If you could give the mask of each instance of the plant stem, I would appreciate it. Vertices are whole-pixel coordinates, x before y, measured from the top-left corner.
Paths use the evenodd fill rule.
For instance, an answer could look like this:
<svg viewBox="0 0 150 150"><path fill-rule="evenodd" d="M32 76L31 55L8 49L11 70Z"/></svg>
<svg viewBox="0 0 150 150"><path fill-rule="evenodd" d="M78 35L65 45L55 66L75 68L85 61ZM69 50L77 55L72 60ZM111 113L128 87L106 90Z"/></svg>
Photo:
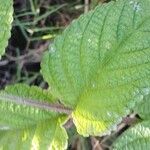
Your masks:
<svg viewBox="0 0 150 150"><path fill-rule="evenodd" d="M25 98L16 96L7 94L0 94L0 101L9 102L14 103L20 105L25 105L31 107L33 107L45 110L52 111L60 113L62 113L70 115L72 111L73 110L69 108L64 106L61 104L51 104L47 102L42 102L44 101L40 100L27 99Z"/></svg>
<svg viewBox="0 0 150 150"><path fill-rule="evenodd" d="M89 0L85 0L84 4L85 3L84 9L84 13L87 13L89 10Z"/></svg>

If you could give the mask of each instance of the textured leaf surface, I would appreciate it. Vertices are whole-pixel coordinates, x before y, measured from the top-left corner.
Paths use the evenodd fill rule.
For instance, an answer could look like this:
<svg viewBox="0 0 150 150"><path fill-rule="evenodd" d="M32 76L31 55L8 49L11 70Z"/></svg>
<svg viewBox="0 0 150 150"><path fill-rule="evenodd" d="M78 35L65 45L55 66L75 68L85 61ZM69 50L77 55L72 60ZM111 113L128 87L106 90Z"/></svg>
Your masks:
<svg viewBox="0 0 150 150"><path fill-rule="evenodd" d="M149 110L150 106L150 88L142 88L144 89L140 91L142 92L140 93L142 98L141 101L140 101L137 103L136 104L133 110L134 110L135 113L139 114L142 119L145 120L150 120L150 108ZM142 96L145 95L144 97Z"/></svg>
<svg viewBox="0 0 150 150"><path fill-rule="evenodd" d="M119 0L116 2L112 2L96 7L96 9L81 17L75 21L66 29L62 35L56 38L54 44L44 56L42 63L42 74L51 87L53 94L58 96L66 105L71 106L74 110L73 115L73 119L79 133L85 136L91 135L98 135L106 131L106 129L112 127L113 124L117 122L117 119L124 114L126 109L135 106L135 101L140 101L145 95L139 93L145 88L150 88L150 82L149 78L150 70L150 4L150 0Z"/></svg>
<svg viewBox="0 0 150 150"><path fill-rule="evenodd" d="M150 90L146 89L145 90L148 95L139 103L137 105L134 110L137 113L141 116L143 120L140 123L128 130L120 137L118 139L114 145L114 150L148 150L150 146L150 108L149 110L150 102L150 98L149 91Z"/></svg>
<svg viewBox="0 0 150 150"><path fill-rule="evenodd" d="M145 121L137 125L131 129L129 130L120 138L119 139L116 144L113 149L116 150L148 150L150 146L150 119L149 121Z"/></svg>
<svg viewBox="0 0 150 150"><path fill-rule="evenodd" d="M11 25L13 18L12 19L13 11L13 0L1 0L0 3L0 59L2 54L3 56L5 48L6 47L8 42L8 38L10 37L10 33Z"/></svg>
<svg viewBox="0 0 150 150"><path fill-rule="evenodd" d="M29 150L27 149L36 150L63 150L67 148L67 138L68 140L67 134L65 130L62 126L59 126L62 124L62 120L59 118L60 119L55 118L55 120L46 120L45 122L41 122L36 125L31 127L27 129L13 130L6 130L0 131L0 149L3 150L12 150L12 148L16 150Z"/></svg>
<svg viewBox="0 0 150 150"><path fill-rule="evenodd" d="M9 150L13 148L16 150L25 149L54 149L58 150L65 149L67 145L67 135L65 130L62 126L66 118L63 114L59 114L55 112L51 112L47 110L28 106L26 104L26 100L32 100L32 101L53 103L56 101L54 97L47 91L41 89L37 87L30 87L26 85L22 84L18 84L13 86L8 86L5 90L5 91L0 92L0 149L5 150ZM24 105L21 105L9 100L14 98L16 102L19 101L18 97L19 95L20 99Z"/></svg>

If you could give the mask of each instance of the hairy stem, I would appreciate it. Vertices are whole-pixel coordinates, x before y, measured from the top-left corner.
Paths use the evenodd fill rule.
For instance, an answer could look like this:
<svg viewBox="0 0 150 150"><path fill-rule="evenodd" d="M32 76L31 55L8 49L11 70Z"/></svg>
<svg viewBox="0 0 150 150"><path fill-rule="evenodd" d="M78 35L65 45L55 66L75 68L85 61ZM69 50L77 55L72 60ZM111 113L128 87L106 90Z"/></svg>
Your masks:
<svg viewBox="0 0 150 150"><path fill-rule="evenodd" d="M47 102L45 102L38 100L28 99L21 97L16 96L8 94L0 94L0 101L9 102L14 103L20 105L25 105L31 107L33 107L41 109L50 111L54 111L60 113L69 114L67 115L71 114L72 110L72 109L69 108L64 106L61 104L51 104Z"/></svg>

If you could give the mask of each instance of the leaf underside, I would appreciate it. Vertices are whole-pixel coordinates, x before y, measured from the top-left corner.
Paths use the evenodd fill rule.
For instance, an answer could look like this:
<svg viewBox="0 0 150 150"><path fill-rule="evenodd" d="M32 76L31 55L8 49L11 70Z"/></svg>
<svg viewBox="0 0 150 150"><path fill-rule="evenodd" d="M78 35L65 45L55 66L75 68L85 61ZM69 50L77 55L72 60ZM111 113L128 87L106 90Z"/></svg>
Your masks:
<svg viewBox="0 0 150 150"><path fill-rule="evenodd" d="M72 116L75 124L79 133L85 136L92 135L98 135L105 132L109 128L113 127L113 124L117 122L121 117L127 114L126 110L128 110L134 106L136 102L142 100L145 95L143 89L150 87L150 82L149 78L150 72L150 7L150 0L120 0L115 2L111 2L107 4L100 5L93 10L74 21L63 33L63 34L55 39L54 43L44 55L41 66L42 70L41 71L45 79L49 84L53 94L60 98L64 104L73 108L74 110Z"/></svg>
<svg viewBox="0 0 150 150"><path fill-rule="evenodd" d="M67 134L65 130L62 126L67 117L65 115L56 113L56 112L45 110L47 109L42 109L35 107L31 107L26 105L27 100L31 102L31 100L34 102L52 103L56 102L55 98L47 91L34 86L30 87L27 85L21 84L17 84L13 86L8 86L5 90L0 92L0 149L5 150L11 150L12 148L16 150L25 149L23 150L32 149L40 150L44 149L63 150L67 148ZM21 100L22 104L19 103Z"/></svg>
<svg viewBox="0 0 150 150"><path fill-rule="evenodd" d="M11 0L2 0L0 3L0 59L3 54L4 54L6 46L7 46L8 40L10 36L11 25L13 18L13 1Z"/></svg>

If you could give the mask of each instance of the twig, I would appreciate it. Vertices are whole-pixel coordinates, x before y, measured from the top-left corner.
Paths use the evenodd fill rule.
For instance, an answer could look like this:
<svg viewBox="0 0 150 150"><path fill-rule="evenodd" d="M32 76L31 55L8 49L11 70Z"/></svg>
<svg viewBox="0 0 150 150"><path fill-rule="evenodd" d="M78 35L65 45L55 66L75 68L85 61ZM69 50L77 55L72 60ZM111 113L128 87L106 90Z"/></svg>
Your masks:
<svg viewBox="0 0 150 150"><path fill-rule="evenodd" d="M7 60L2 60L4 61L0 61L0 66L4 66L8 64L10 62Z"/></svg>
<svg viewBox="0 0 150 150"><path fill-rule="evenodd" d="M63 126L67 129L72 128L74 125L73 120L74 119L70 118L69 119Z"/></svg>
<svg viewBox="0 0 150 150"><path fill-rule="evenodd" d="M85 0L84 5L85 3L84 9L84 13L87 13L89 10L89 0Z"/></svg>
<svg viewBox="0 0 150 150"><path fill-rule="evenodd" d="M91 139L92 150L103 150L101 146L99 141L94 137L89 138Z"/></svg>
<svg viewBox="0 0 150 150"><path fill-rule="evenodd" d="M60 113L62 113L70 115L72 111L73 110L69 108L64 106L61 104L51 104L47 102L43 102L39 100L40 101L29 99L28 99L21 97L11 95L7 94L0 94L0 101L9 102L10 102L21 105L25 105L31 107L33 107L45 110L52 111Z"/></svg>
<svg viewBox="0 0 150 150"><path fill-rule="evenodd" d="M42 45L37 49L35 50L37 51L31 51L24 55L18 56L20 57L16 57L10 56L6 54L7 58L11 61L23 61L24 63L28 62L26 63L33 62L40 62L41 60L41 55L47 48L49 44L49 42L46 42L46 43Z"/></svg>

